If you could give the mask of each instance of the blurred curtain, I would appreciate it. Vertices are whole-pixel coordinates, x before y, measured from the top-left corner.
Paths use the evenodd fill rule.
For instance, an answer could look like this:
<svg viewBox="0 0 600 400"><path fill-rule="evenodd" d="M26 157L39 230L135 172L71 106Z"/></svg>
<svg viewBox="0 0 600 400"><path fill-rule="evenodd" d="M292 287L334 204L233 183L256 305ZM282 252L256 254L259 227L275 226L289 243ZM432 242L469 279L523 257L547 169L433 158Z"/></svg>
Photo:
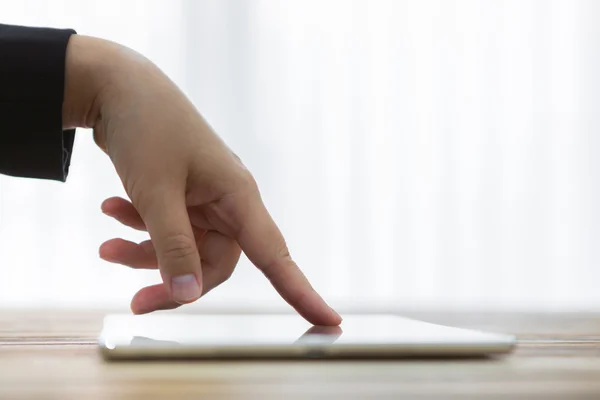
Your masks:
<svg viewBox="0 0 600 400"><path fill-rule="evenodd" d="M5 23L66 27L123 43L149 56L183 88L217 131L255 174L268 206L285 235L295 258L319 291L336 306L374 308L470 308L570 310L600 309L600 247L600 164L597 155L600 144L600 48L600 3L593 1L239 1L145 0L127 1L27 0L0 4L0 19ZM124 193L108 159L94 146L90 132L80 129L68 184L0 178L0 306L124 306L140 286L158 281L157 273L110 265L97 259L97 248L104 239L118 236L144 241L145 235L122 228L98 211L103 198ZM284 305L262 276L244 259L231 280L194 307L281 309Z"/></svg>

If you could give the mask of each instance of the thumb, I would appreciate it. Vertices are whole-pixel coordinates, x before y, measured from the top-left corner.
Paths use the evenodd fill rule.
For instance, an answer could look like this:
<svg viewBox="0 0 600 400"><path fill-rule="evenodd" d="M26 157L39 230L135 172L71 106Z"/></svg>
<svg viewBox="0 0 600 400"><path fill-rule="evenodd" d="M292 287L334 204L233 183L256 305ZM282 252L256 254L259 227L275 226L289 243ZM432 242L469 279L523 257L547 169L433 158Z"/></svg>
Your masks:
<svg viewBox="0 0 600 400"><path fill-rule="evenodd" d="M184 189L165 188L161 190L153 189L143 194L144 198L137 202L133 199L134 204L139 204L138 210L148 230L155 249L162 278L171 299L180 304L190 303L198 299L202 292L202 279L201 262L186 206Z"/></svg>

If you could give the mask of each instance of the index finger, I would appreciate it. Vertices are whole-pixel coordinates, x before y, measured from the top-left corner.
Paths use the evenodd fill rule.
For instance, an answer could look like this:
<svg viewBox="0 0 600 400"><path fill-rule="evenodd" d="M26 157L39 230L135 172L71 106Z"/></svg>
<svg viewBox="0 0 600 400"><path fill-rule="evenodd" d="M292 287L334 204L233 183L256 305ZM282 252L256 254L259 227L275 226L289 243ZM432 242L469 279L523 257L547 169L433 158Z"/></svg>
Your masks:
<svg viewBox="0 0 600 400"><path fill-rule="evenodd" d="M301 315L310 322L316 325L325 325L332 326L339 325L342 320L339 314L332 309L314 289L300 269L291 257L282 234L265 207L258 193L242 199L234 199L235 218L232 222L236 225L235 238L246 255L257 268L261 270L284 300L289 304Z"/></svg>

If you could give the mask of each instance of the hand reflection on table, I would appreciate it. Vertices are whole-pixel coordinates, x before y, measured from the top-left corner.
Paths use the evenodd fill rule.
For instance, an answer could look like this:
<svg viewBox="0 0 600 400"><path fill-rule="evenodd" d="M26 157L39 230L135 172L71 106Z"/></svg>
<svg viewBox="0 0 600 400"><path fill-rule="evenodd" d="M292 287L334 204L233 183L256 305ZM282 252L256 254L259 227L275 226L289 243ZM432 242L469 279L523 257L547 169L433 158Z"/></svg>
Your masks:
<svg viewBox="0 0 600 400"><path fill-rule="evenodd" d="M148 337L140 336L133 336L130 345L135 346L141 345L150 344L154 347L158 345L167 345L170 347L181 346L182 343L175 341L161 340L153 339Z"/></svg>
<svg viewBox="0 0 600 400"><path fill-rule="evenodd" d="M295 344L308 344L312 343L325 344L332 344L341 336L343 332L340 326L312 326L298 339L296 340Z"/></svg>

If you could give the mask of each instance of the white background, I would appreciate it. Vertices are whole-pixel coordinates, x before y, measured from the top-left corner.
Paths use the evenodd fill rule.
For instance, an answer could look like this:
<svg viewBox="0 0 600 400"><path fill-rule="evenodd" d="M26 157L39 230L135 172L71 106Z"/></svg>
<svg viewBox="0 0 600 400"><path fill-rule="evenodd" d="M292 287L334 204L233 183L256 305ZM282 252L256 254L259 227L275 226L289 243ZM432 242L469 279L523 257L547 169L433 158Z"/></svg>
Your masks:
<svg viewBox="0 0 600 400"><path fill-rule="evenodd" d="M80 33L117 41L145 54L173 78L256 176L268 206L286 236L295 258L319 291L336 307L585 310L600 309L600 163L597 156L600 143L600 2L590 1L203 1L145 0L133 1L0 1L0 19L2 23L75 28ZM130 296L142 285L157 282L158 273L132 270L100 261L96 250L103 240L118 236L138 241L146 236L121 227L98 211L103 198L124 193L108 158L93 144L90 131L79 130L68 184L0 177L0 306L127 307ZM286 307L264 279L244 258L232 279L194 306L208 308L256 307L271 310Z"/></svg>

